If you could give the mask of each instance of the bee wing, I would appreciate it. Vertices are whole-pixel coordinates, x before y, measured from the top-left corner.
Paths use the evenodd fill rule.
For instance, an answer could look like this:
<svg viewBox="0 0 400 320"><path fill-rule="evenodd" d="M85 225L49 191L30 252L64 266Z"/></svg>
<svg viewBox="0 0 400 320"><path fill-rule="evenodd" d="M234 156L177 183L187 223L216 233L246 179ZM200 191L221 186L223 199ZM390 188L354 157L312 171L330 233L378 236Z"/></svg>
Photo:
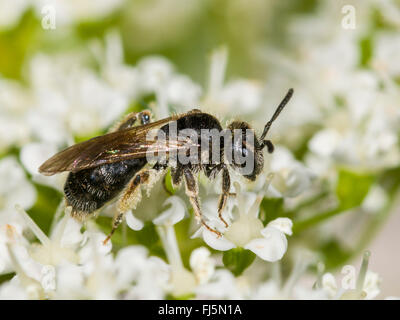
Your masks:
<svg viewBox="0 0 400 320"><path fill-rule="evenodd" d="M150 153L150 155L155 155L162 152L168 154L173 151L186 150L193 146L198 146L198 144L187 139L157 139L156 134L158 131L157 127L180 118L179 114L171 117L148 124L114 132L85 141L72 146L58 153L49 159L40 166L39 172L44 175L52 175L60 172L67 171L75 172L85 169L96 167L100 165L131 159L144 157ZM151 129L155 131L152 135Z"/></svg>

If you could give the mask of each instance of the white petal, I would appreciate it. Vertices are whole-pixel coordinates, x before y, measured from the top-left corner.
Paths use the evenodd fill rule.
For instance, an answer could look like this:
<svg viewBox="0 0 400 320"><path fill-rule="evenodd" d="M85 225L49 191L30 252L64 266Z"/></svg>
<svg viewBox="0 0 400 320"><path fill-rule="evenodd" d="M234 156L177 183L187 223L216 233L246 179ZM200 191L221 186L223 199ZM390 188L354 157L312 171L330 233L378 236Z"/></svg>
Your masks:
<svg viewBox="0 0 400 320"><path fill-rule="evenodd" d="M335 131L331 129L324 129L315 134L309 142L309 149L316 154L324 157L328 157L332 155L335 150L341 139L340 135Z"/></svg>
<svg viewBox="0 0 400 320"><path fill-rule="evenodd" d="M325 273L322 278L322 286L323 288L331 298L335 297L338 289L335 277L330 273Z"/></svg>
<svg viewBox="0 0 400 320"><path fill-rule="evenodd" d="M197 296L201 299L243 299L243 292L237 284L236 279L232 274L232 273L225 269L217 269L215 273L211 280L207 284L199 285L196 289Z"/></svg>
<svg viewBox="0 0 400 320"><path fill-rule="evenodd" d="M370 188L370 189L367 195L362 204L363 209L370 213L375 213L382 209L387 202L388 198L388 196L383 188L377 185Z"/></svg>
<svg viewBox="0 0 400 320"><path fill-rule="evenodd" d="M229 106L229 112L236 115L239 113L249 113L254 112L257 108L261 106L262 98L261 91L261 87L259 83L246 80L242 79L237 79L239 80L234 80L226 84L220 94L220 98L222 103Z"/></svg>
<svg viewBox="0 0 400 320"><path fill-rule="evenodd" d="M57 268L56 287L56 299L72 299L70 298L82 299L86 298L86 290L84 286L85 278L84 279L83 267L71 264L66 264Z"/></svg>
<svg viewBox="0 0 400 320"><path fill-rule="evenodd" d="M268 226L262 230L262 235L265 237L251 240L245 247L245 249L249 249L262 259L268 261L273 262L281 259L286 251L287 249L287 240L284 234L276 228Z"/></svg>
<svg viewBox="0 0 400 320"><path fill-rule="evenodd" d="M159 216L153 220L153 223L157 225L173 225L177 223L183 219L185 215L186 211L186 207L185 204L181 198L177 196L173 196L169 198L164 202L164 206L169 204L172 205Z"/></svg>
<svg viewBox="0 0 400 320"><path fill-rule="evenodd" d="M273 227L288 235L292 235L292 228L293 224L290 218L278 218L268 223L268 227L269 226Z"/></svg>
<svg viewBox="0 0 400 320"><path fill-rule="evenodd" d="M82 224L76 220L72 218L68 218L68 220L66 223L65 229L62 236L61 241L61 246L70 247L74 245L78 244L83 241L84 236L81 232ZM60 222L56 228L62 223L60 220ZM56 235L56 229L54 232L55 232Z"/></svg>
<svg viewBox="0 0 400 320"><path fill-rule="evenodd" d="M312 174L306 167L296 164L292 166L289 174L287 175L285 183L286 183L286 189L284 195L288 197L295 197L299 195L310 187Z"/></svg>
<svg viewBox="0 0 400 320"><path fill-rule="evenodd" d="M206 283L210 278L214 272L215 264L213 260L210 256L210 251L204 247L196 248L191 254L190 259L190 265L196 277L199 284Z"/></svg>
<svg viewBox="0 0 400 320"><path fill-rule="evenodd" d="M212 248L216 250L225 251L229 250L237 246L235 246L235 245L224 237L223 236L219 238L218 239L217 235L203 227L202 227L198 230L202 230L197 232L196 231L195 235L200 235L200 233L203 237L203 240Z"/></svg>
<svg viewBox="0 0 400 320"><path fill-rule="evenodd" d="M33 175L38 173L38 169L41 164L48 159L57 152L56 146L48 143L30 143L25 145L21 148L20 157L22 163L27 170Z"/></svg>
<svg viewBox="0 0 400 320"><path fill-rule="evenodd" d="M366 299L374 299L380 292L380 287L381 277L376 273L369 270L368 269L364 283L363 289L367 294Z"/></svg>
<svg viewBox="0 0 400 320"><path fill-rule="evenodd" d="M133 230L138 231L142 229L144 225L143 221L140 220L133 215L132 210L130 210L126 213L125 217L127 225Z"/></svg>

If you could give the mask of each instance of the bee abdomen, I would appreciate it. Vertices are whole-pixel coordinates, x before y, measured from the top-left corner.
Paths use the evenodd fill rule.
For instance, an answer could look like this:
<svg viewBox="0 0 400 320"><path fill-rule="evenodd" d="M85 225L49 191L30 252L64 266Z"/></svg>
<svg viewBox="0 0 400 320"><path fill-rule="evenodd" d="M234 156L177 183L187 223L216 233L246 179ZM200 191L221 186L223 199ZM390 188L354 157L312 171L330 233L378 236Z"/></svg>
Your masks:
<svg viewBox="0 0 400 320"><path fill-rule="evenodd" d="M72 206L72 214L76 216L83 216L91 214L102 207L108 202L115 198L132 178L146 163L146 158L141 159L135 159L108 164L93 168L70 173L64 186L64 190L67 206Z"/></svg>

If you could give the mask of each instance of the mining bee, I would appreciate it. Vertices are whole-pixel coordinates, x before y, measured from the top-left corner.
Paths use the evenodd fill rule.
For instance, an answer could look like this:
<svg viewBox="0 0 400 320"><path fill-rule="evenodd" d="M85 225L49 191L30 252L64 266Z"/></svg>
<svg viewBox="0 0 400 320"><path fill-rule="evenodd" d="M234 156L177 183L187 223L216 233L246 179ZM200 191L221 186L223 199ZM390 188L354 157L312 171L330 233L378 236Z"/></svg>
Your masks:
<svg viewBox="0 0 400 320"><path fill-rule="evenodd" d="M126 212L136 207L141 197L141 187L146 188L148 192L156 180L170 168L173 187L177 187L184 181L185 188L196 217L204 227L220 236L220 232L215 230L208 225L201 212L196 175L201 170L210 180L222 171L222 189L218 204L218 216L227 227L228 223L221 216L230 194L230 180L229 167L238 172L250 181L254 181L263 169L264 163L263 150L265 146L270 154L275 149L271 141L265 138L272 124L293 95L293 89L290 89L279 105L272 117L265 126L260 138L256 137L249 124L242 121L234 121L224 130L216 117L196 109L160 120L151 123L151 114L148 110L129 114L106 134L74 145L56 154L40 166L39 172L45 175L51 175L66 171L70 171L64 187L66 205L72 207L71 216L81 220L97 214L102 207L113 200L118 198L117 209L112 224L112 229L105 242L107 242L122 221ZM196 155L199 161L186 163L171 160L170 155L175 152L187 153L189 149L196 150L205 145L209 156L212 152L213 144L201 134L204 129L231 134L238 131L243 134L244 139L231 141L230 152L234 155L251 156L253 166L251 172L243 172L243 164L234 159L229 163L225 162L226 145L220 143L218 152L221 157L218 163L212 162L210 156L203 160L204 150ZM162 161L149 161L147 155L150 150L167 155ZM188 128L198 134L196 138L181 139L179 134ZM151 130L167 136L166 143L161 143L157 136L148 137ZM170 131L170 123L175 123L179 138L173 136ZM254 138L251 143L244 135L248 131L253 133Z"/></svg>

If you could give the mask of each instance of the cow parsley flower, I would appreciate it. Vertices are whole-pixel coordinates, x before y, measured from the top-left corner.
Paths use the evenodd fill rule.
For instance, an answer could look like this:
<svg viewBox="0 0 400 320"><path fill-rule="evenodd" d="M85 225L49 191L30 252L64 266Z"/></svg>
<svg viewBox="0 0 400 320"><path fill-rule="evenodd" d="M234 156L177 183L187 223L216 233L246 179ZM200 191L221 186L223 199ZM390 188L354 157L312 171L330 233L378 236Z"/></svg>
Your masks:
<svg viewBox="0 0 400 320"><path fill-rule="evenodd" d="M330 298L339 299L374 299L380 292L379 285L381 281L379 275L369 270L368 269L368 263L370 254L367 250L364 254L362 265L357 278L355 278L355 274L351 272L342 281L342 287L338 287L334 276L330 273L324 274L321 281L322 289L328 294ZM355 268L351 266L344 266L342 270L347 270L351 271Z"/></svg>
<svg viewBox="0 0 400 320"><path fill-rule="evenodd" d="M0 160L0 181L2 182L0 185L0 225L17 223L16 224L21 226L25 225L21 218L15 214L14 208L17 203L26 210L32 207L36 200L37 195L34 187L28 180L24 171L15 158L11 156L9 156Z"/></svg>
<svg viewBox="0 0 400 320"><path fill-rule="evenodd" d="M291 235L292 221L287 218L278 218L272 221L264 228L262 221L258 218L262 196L247 192L241 192L239 183L235 183L237 203L237 217L233 221L223 232L223 236L219 238L213 233L202 226L192 237L202 236L205 242L211 247L215 249L224 251L237 247L241 247L251 250L262 259L271 262L279 260L282 258L287 249L287 242L286 235ZM203 205L205 215L209 218L210 226L221 228L222 222L214 215L217 210L217 201L211 200L207 200Z"/></svg>
<svg viewBox="0 0 400 320"><path fill-rule="evenodd" d="M14 27L18 22L21 17L28 8L30 4L30 0L18 0L14 2L10 2L6 0L2 0L0 3L0 28L4 30L4 29L8 29Z"/></svg>

